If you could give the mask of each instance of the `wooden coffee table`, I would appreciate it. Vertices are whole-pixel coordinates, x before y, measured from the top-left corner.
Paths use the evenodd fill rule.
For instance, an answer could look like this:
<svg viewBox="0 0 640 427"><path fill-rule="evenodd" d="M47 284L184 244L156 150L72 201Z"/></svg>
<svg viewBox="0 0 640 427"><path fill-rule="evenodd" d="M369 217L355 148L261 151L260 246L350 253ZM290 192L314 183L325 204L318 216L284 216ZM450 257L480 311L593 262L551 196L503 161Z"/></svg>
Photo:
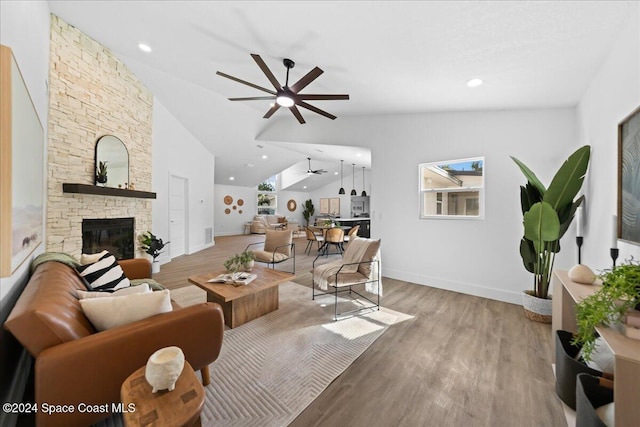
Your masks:
<svg viewBox="0 0 640 427"><path fill-rule="evenodd" d="M163 390L152 394L152 388L145 378L145 366L138 369L125 380L121 387L121 397L125 410L123 414L124 423L126 427L149 427L162 425L167 427L200 426L200 414L203 408L205 399L204 389L189 363L185 361L183 370L175 385L175 389L171 391Z"/></svg>
<svg viewBox="0 0 640 427"><path fill-rule="evenodd" d="M293 274L272 269L256 264L250 273L257 274L257 278L247 285L235 287L231 284L211 283L206 281L226 272L224 268L210 272L189 277L189 282L207 291L207 301L220 304L223 310L225 323L229 328L234 328L278 309L279 303L279 295L278 288L280 284L295 278Z"/></svg>

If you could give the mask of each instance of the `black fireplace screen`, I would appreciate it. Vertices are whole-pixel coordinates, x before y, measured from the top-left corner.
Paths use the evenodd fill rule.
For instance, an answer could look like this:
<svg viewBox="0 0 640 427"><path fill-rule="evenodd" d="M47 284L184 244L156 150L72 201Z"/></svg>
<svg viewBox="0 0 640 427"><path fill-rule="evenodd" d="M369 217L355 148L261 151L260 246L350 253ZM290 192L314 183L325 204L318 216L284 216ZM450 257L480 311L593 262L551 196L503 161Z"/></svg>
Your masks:
<svg viewBox="0 0 640 427"><path fill-rule="evenodd" d="M115 255L116 259L130 259L134 258L134 232L135 218L118 218L116 219L83 219L82 224L82 240L83 242L82 253L89 254L97 253L103 250L107 250Z"/></svg>

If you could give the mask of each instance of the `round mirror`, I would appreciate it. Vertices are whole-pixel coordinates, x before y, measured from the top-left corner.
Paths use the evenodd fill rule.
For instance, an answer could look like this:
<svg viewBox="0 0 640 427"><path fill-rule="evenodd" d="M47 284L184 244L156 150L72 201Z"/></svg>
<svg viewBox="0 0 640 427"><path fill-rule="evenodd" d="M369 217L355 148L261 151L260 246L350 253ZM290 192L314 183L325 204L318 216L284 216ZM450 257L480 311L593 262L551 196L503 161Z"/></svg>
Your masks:
<svg viewBox="0 0 640 427"><path fill-rule="evenodd" d="M295 200L294 199L290 199L287 203L287 206L288 210L292 212L296 210L297 206L297 204Z"/></svg>
<svg viewBox="0 0 640 427"><path fill-rule="evenodd" d="M123 142L117 137L110 135L106 135L99 138L96 143L95 156L95 184L108 187L120 188L128 188L129 183L129 161L128 152Z"/></svg>

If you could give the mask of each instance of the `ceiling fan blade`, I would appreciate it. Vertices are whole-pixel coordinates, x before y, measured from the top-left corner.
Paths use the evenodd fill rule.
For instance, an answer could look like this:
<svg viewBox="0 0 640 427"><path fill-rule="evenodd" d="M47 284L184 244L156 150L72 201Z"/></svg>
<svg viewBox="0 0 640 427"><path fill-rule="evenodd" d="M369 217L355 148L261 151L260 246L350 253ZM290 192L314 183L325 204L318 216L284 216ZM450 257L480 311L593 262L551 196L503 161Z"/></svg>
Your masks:
<svg viewBox="0 0 640 427"><path fill-rule="evenodd" d="M265 92L269 93L276 96L276 92L273 91L254 84L240 79L221 72L217 70L216 74L221 76L232 80L249 86L262 91Z"/></svg>
<svg viewBox="0 0 640 427"><path fill-rule="evenodd" d="M328 95L320 94L297 94L297 99L308 100L349 100L349 94L326 94Z"/></svg>
<svg viewBox="0 0 640 427"><path fill-rule="evenodd" d="M276 96L265 96L263 97L248 97L232 98L228 98L228 100L235 101L239 101L258 100L275 100L276 98Z"/></svg>
<svg viewBox="0 0 640 427"><path fill-rule="evenodd" d="M317 66L290 87L291 90L296 94L305 87L322 74L324 72L318 67Z"/></svg>
<svg viewBox="0 0 640 427"><path fill-rule="evenodd" d="M278 81L262 59L259 55L255 54L251 54L251 56L266 76L272 84L276 90L280 90L281 86Z"/></svg>
<svg viewBox="0 0 640 427"><path fill-rule="evenodd" d="M280 105L276 103L267 111L267 113L262 117L266 119L267 119L271 117L280 107Z"/></svg>
<svg viewBox="0 0 640 427"><path fill-rule="evenodd" d="M313 106L302 101L300 101L296 103L298 105L309 110L317 113L333 120L335 120L336 118L337 117L333 115L316 107Z"/></svg>
<svg viewBox="0 0 640 427"><path fill-rule="evenodd" d="M302 124L306 123L298 109L295 105L291 107L289 107L290 110L297 119L298 120L300 124Z"/></svg>

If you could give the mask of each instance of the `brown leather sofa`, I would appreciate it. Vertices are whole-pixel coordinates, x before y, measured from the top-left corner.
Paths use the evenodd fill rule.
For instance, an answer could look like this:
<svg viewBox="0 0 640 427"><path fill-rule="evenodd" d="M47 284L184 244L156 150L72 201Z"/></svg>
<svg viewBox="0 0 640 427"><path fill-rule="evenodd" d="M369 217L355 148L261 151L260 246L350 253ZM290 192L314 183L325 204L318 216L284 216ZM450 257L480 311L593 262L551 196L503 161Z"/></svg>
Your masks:
<svg viewBox="0 0 640 427"><path fill-rule="evenodd" d="M38 266L4 325L35 358L35 399L39 409L36 415L36 426L89 426L109 416L113 403L120 403L120 389L123 382L129 375L146 363L150 355L158 349L167 346L179 346L183 351L186 358L195 370L202 370L205 386L209 379L208 365L217 359L221 348L224 328L223 312L218 304L207 303L181 308L174 305L174 311L162 314L98 333L85 316L74 293L75 289L86 289L83 282L72 268L62 263L50 261ZM129 279L149 277L150 263L145 259L118 261ZM58 409L75 409L72 413L65 412L48 415L42 411L45 402L50 409L54 405L70 405ZM95 408L94 412L82 411L82 408Z"/></svg>

